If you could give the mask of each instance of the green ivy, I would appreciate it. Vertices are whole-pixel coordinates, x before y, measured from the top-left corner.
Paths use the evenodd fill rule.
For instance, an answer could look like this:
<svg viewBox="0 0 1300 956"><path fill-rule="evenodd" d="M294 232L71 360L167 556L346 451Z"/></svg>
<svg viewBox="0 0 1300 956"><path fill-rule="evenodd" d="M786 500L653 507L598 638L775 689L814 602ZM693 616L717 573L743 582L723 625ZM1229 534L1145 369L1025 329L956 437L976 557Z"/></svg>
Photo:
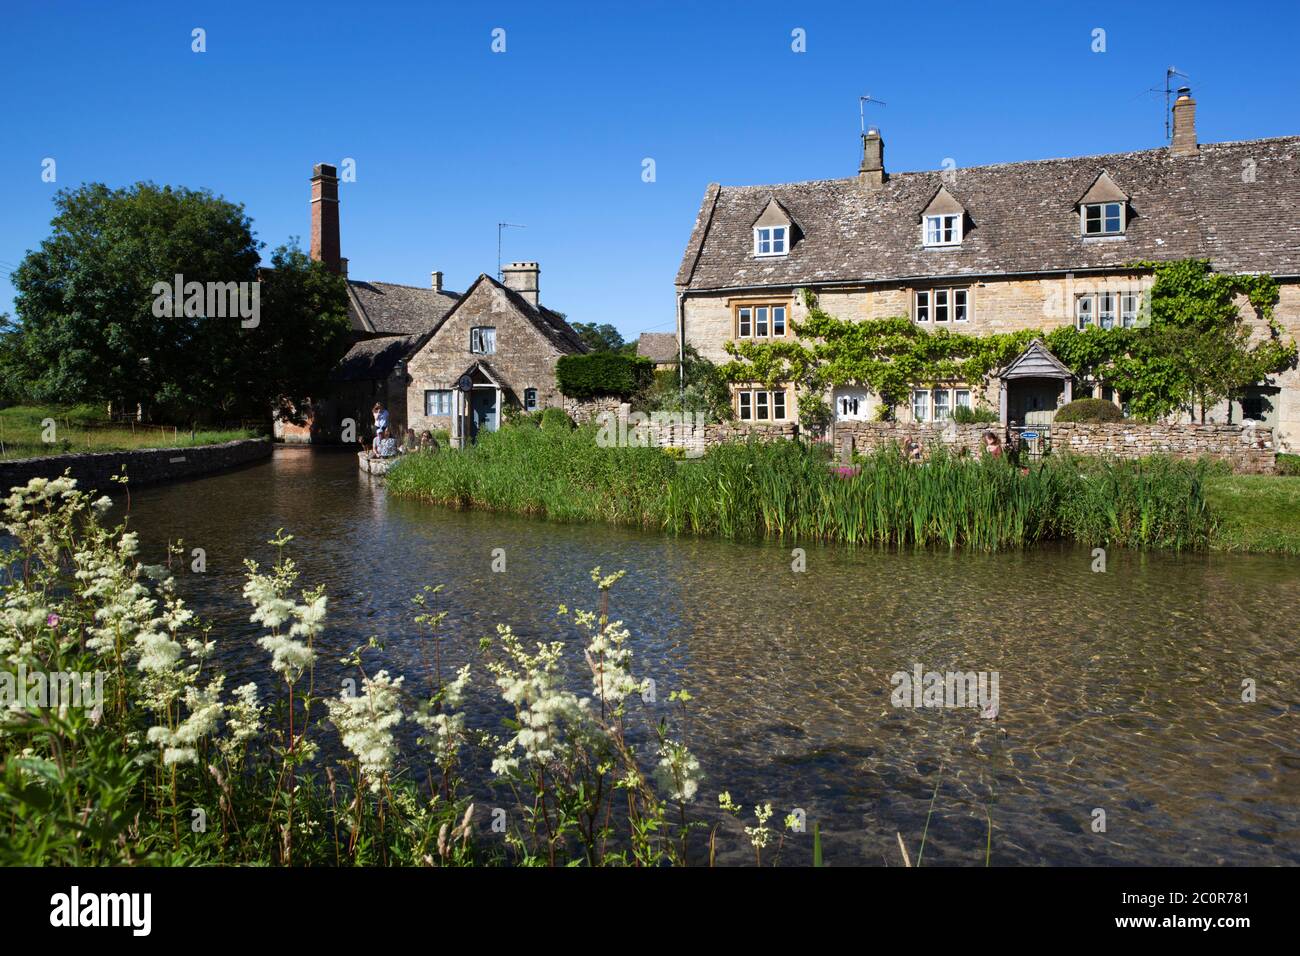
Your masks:
<svg viewBox="0 0 1300 956"><path fill-rule="evenodd" d="M1214 273L1203 259L1162 263L1139 262L1131 268L1152 270L1156 278L1148 297L1150 322L1146 327L1078 330L1073 326L986 335L924 330L906 316L860 321L839 320L821 308L812 290L804 290L807 319L792 323L795 339L765 343L733 340L724 346L733 359L720 368L729 382L757 382L769 386L792 381L819 421L826 389L850 384L871 389L890 407L906 402L911 388L955 381L986 389L994 372L1016 357L1037 337L1077 376L1099 378L1124 395L1134 415L1153 419L1196 403L1204 408L1296 363L1296 343L1285 339L1273 313L1279 286L1270 276ZM1268 335L1254 343L1235 303L1243 295L1267 325Z"/></svg>

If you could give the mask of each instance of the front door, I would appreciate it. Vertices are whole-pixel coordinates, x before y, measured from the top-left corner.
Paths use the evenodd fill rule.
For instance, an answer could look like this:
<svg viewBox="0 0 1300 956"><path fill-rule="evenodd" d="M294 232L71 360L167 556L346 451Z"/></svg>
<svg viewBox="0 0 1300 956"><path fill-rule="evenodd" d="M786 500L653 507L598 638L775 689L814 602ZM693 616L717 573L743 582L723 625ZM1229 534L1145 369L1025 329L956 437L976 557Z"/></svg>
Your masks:
<svg viewBox="0 0 1300 956"><path fill-rule="evenodd" d="M470 423L471 429L470 436L472 440L476 439L480 430L493 431L497 430L498 424L497 393L495 388L474 388L471 393Z"/></svg>

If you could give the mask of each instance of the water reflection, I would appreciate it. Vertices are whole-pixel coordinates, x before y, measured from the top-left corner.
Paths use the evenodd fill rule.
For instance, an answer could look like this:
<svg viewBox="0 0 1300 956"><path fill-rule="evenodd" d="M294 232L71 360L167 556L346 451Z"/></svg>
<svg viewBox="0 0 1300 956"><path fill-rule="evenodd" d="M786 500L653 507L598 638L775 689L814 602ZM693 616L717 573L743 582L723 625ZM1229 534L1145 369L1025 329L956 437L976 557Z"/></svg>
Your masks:
<svg viewBox="0 0 1300 956"><path fill-rule="evenodd" d="M292 533L303 584L326 583L332 603L320 687L338 680L335 658L375 634L385 643L384 664L414 684L424 676L408 599L424 584L443 584L452 663L474 659L478 641L506 621L526 638L569 639L579 660L576 636L558 627L555 605L594 605L590 568L627 568L613 610L632 627L639 670L657 682L661 705L670 689L687 686L695 698L688 738L709 776L700 792L708 806L723 788L748 808L761 799L821 823L828 863L897 863L900 831L915 854L935 787L939 787L925 852L926 865L983 863L990 819L994 864L1272 864L1300 862L1300 756L1295 729L1300 669L1291 641L1300 594L1296 562L1264 557L1109 554L1107 574L1092 574L1089 552L1063 545L1010 554L887 553L807 546L807 573L792 573L790 547L667 537L605 526L572 526L483 514L463 514L387 498L382 483L358 473L351 455L281 448L270 462L213 478L134 492L131 518L147 547L159 553L168 538L206 549L208 574L184 576L184 592L218 628L229 668L265 681L263 657L239 596L245 557L272 561L268 540L280 526ZM1001 703L998 721L981 720L976 710L902 710L890 706L890 675L920 663L926 670L998 671ZM723 859L751 860L737 822L722 830ZM482 726L493 727L503 712L483 688L470 700ZM782 861L808 862L809 837L788 838ZM1241 703L1241 682L1257 682L1258 703ZM505 548L507 572L490 570L494 548ZM1092 812L1106 811L1106 832L1092 832Z"/></svg>

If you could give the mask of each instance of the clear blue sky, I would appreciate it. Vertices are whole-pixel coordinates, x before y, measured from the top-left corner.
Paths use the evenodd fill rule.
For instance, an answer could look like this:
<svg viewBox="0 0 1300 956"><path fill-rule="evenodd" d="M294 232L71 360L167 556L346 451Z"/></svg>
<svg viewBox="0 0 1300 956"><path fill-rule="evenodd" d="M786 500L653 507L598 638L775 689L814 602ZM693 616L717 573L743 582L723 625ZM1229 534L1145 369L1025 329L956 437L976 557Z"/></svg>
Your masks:
<svg viewBox="0 0 1300 956"><path fill-rule="evenodd" d="M1143 91L1161 85L1168 64L1190 75L1202 142L1300 133L1294 60L1300 4L1104 3L727 3L575 5L557 3L145 2L5 0L0 26L0 311L12 311L8 271L47 234L54 189L96 180L119 186L142 180L210 189L245 206L268 249L294 235L307 240L312 163L356 159L358 182L342 185L342 247L353 277L424 285L435 267L457 291L496 266L496 222L527 224L505 234L504 257L540 260L542 301L580 321L612 322L625 334L673 328L673 277L706 184L767 183L854 175L858 161L858 95L869 93L888 104L869 113L885 135L887 169L937 169L950 156L961 166L1163 146L1163 97ZM57 185L40 181L43 158L57 160ZM190 52L194 27L206 29L207 53ZM491 30L506 29L506 53L491 52ZM806 30L807 53L791 51L793 29ZM642 182L642 160L655 160L657 181ZM1091 52L1096 28L1105 29L1106 52Z"/></svg>

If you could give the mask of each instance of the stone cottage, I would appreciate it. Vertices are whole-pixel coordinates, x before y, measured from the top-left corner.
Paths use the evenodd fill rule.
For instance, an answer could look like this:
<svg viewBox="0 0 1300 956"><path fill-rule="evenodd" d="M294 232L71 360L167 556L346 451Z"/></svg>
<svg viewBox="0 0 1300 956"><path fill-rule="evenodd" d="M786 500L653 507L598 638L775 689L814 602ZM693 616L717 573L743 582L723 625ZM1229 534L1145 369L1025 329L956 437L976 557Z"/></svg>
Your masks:
<svg viewBox="0 0 1300 956"><path fill-rule="evenodd" d="M412 346L405 360L405 420L415 430L447 429L455 446L474 439L480 431L497 429L508 408L530 411L563 404L556 386L555 367L560 356L585 352L587 348L562 316L539 303L539 268L537 262L516 262L503 267L503 283L483 273L443 318Z"/></svg>
<svg viewBox="0 0 1300 956"><path fill-rule="evenodd" d="M353 344L332 372L328 393L315 400L304 425L277 419L274 435L287 442L336 442L369 438L372 407L377 401L387 406L393 428L447 428L455 437L497 427L504 404L532 408L558 403L553 376L557 356L584 349L575 332L560 315L539 305L538 294L540 270L536 262L513 263L504 269L505 284L483 275L465 295L444 289L442 271L432 271L428 288L349 277L347 259L341 256L337 169L329 164L316 164L311 181L311 225L310 256L346 279ZM445 394L459 385L462 376L470 377L468 400ZM463 324L478 330L471 344L468 331L453 348L452 337ZM423 376L418 382L410 374L412 360ZM467 306L449 326L446 321L463 305ZM466 357L455 369L457 354Z"/></svg>
<svg viewBox="0 0 1300 956"><path fill-rule="evenodd" d="M874 128L862 136L862 159L857 177L762 186L708 186L676 276L678 337L714 362L728 361L727 341L793 339L793 324L807 315L801 290L812 290L828 314L852 320L907 316L923 329L985 334L1075 326L1122 327L1140 323L1154 274L1136 263L1198 258L1222 272L1271 274L1282 287L1274 316L1290 338L1300 335L1300 136L1214 144L1197 143L1194 100L1184 87L1174 102L1171 145L1143 151L919 172L887 173L882 136ZM984 382L915 382L908 402L894 411L900 421L945 422L958 406L978 404L1000 411L1003 421L1054 406L1068 393L1125 402L1105 381L1068 383L1051 367L1055 359L1036 353L1018 364L1007 379ZM1293 368L1247 390L1242 400L1210 411L1215 422L1250 420L1275 429L1283 448L1300 448L1300 373ZM741 422L776 424L798 421L798 397L793 386L735 385L733 406ZM839 421L870 421L879 411L880 397L850 385L825 396ZM1268 333L1244 299L1239 309L1258 335Z"/></svg>

